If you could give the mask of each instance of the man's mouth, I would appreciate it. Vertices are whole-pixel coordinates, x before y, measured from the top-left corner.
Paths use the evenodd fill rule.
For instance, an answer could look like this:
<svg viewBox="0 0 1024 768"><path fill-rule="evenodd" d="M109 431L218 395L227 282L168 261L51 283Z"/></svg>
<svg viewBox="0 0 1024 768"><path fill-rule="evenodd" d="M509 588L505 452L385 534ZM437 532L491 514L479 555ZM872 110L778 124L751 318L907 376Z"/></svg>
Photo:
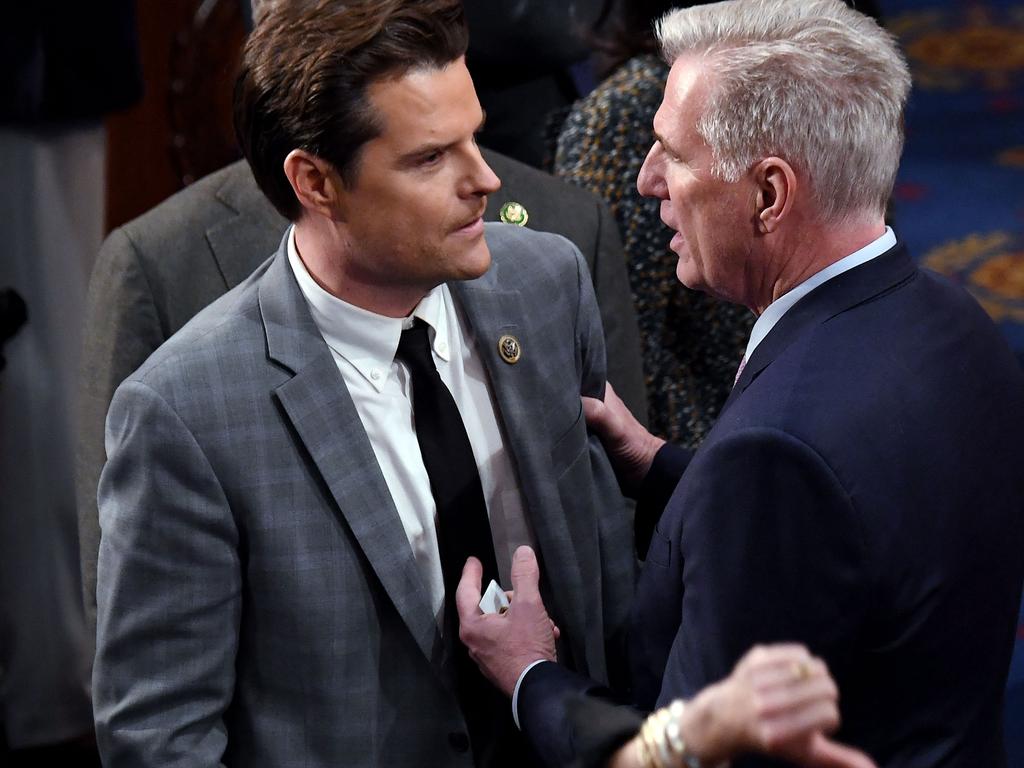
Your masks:
<svg viewBox="0 0 1024 768"><path fill-rule="evenodd" d="M455 228L454 232L459 233L469 233L473 232L477 229L482 227L482 218L486 209L483 207L475 215L465 220Z"/></svg>

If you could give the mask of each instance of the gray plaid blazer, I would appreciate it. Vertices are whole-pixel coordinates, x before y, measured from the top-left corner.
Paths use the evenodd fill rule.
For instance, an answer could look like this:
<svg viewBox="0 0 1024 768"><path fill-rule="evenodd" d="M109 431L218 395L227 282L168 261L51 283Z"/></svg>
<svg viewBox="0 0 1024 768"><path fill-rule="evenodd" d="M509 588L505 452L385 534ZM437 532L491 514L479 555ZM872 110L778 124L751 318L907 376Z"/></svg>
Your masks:
<svg viewBox="0 0 1024 768"><path fill-rule="evenodd" d="M98 648L94 673L94 698L98 741L106 766L244 765L249 766L470 766L471 759L449 735L465 731L443 646L400 521L350 396L291 273L283 248L243 283L200 313L119 387L111 404L106 433L107 462L99 485ZM494 262L487 275L450 286L478 340L537 540L548 607L563 632L559 658L592 677L607 678L609 652L624 625L634 579L631 526L606 457L585 429L579 394L600 395L606 378L604 344L591 282L580 252L562 237L489 223L486 234ZM524 356L515 366L501 362L495 341L506 332L520 339Z"/></svg>
<svg viewBox="0 0 1024 768"><path fill-rule="evenodd" d="M80 374L76 482L83 592L87 621L95 629L96 566L99 544L97 485L106 457L104 449L104 423L115 388L200 310L246 279L277 248L287 224L258 189L244 159L201 179L137 219L113 231L103 245L91 278ZM482 155L503 181L502 189L488 197L485 221L496 221L503 203L517 201L529 208L529 229L562 233L580 249L589 267L605 332L609 378L633 413L646 422L646 404L639 336L625 262L614 219L597 199L583 190L482 147Z"/></svg>

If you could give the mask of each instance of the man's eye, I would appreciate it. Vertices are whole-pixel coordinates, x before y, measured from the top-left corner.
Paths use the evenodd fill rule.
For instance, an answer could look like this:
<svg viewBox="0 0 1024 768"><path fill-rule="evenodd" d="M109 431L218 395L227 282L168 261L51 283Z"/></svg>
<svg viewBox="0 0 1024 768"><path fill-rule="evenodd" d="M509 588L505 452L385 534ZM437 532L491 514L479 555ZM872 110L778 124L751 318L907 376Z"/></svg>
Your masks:
<svg viewBox="0 0 1024 768"><path fill-rule="evenodd" d="M444 154L443 151L437 150L422 156L420 161L421 165L430 165L435 164L440 161Z"/></svg>
<svg viewBox="0 0 1024 768"><path fill-rule="evenodd" d="M663 155L671 161L677 162L681 159L671 151L660 139L656 139L655 142L657 146L660 150Z"/></svg>

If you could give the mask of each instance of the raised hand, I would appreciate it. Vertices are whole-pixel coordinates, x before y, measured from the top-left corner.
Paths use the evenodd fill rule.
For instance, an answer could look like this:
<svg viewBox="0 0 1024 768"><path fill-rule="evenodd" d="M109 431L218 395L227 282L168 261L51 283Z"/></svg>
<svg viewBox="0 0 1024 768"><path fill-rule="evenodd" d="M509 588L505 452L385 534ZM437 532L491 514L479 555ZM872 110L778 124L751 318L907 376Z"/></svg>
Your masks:
<svg viewBox="0 0 1024 768"><path fill-rule="evenodd" d="M482 566L476 558L468 558L456 594L456 602L460 623L460 638L485 676L506 695L511 696L519 676L526 667L537 660L556 661L555 642L558 636L558 629L548 615L539 593L539 567L533 549L521 545L514 554L511 569L512 590L510 608L503 614L483 614L480 610Z"/></svg>

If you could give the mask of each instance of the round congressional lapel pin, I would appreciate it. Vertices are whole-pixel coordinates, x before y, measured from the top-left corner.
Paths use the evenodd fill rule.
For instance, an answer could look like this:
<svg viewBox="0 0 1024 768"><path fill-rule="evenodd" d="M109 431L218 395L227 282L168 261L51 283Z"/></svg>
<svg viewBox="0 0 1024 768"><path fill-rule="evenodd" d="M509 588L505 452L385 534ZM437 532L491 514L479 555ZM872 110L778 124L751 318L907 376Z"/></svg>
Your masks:
<svg viewBox="0 0 1024 768"><path fill-rule="evenodd" d="M501 336L498 341L498 351L503 360L510 365L515 364L519 361L522 353L522 349L518 339L511 335L506 334Z"/></svg>
<svg viewBox="0 0 1024 768"><path fill-rule="evenodd" d="M510 201L503 204L499 211L499 218L501 222L521 226L525 226L529 220L529 216L528 212L522 204L514 201Z"/></svg>

